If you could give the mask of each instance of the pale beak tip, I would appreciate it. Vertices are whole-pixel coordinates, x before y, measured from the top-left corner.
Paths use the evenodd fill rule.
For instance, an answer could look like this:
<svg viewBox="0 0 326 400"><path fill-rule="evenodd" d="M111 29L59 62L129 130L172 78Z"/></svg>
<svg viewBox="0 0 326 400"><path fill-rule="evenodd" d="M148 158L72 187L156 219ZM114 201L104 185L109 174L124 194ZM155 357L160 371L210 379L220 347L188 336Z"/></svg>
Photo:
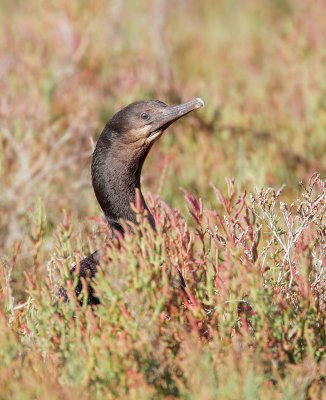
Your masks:
<svg viewBox="0 0 326 400"><path fill-rule="evenodd" d="M196 98L198 104L197 108L199 108L205 106L205 104L204 100L199 97Z"/></svg>

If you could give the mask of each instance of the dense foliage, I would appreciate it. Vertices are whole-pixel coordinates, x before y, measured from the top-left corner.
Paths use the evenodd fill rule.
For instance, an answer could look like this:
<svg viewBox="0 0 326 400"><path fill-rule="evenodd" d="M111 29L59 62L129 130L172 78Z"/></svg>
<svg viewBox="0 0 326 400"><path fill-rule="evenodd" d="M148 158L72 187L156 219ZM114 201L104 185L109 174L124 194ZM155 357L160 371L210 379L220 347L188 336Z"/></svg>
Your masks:
<svg viewBox="0 0 326 400"><path fill-rule="evenodd" d="M325 382L325 207L326 45L326 2L305 0L247 1L103 1L2 1L0 9L0 399L85 399L89 398L172 399L322 399ZM156 220L156 233L145 222L142 209L137 209L140 224L122 240L110 240L90 185L89 160L96 135L113 112L135 99L158 98L171 104L200 95L207 101L207 107L173 126L153 149L143 173L143 187ZM93 308L86 307L86 291L76 300L69 268L95 249L102 249L102 266L94 285L102 304ZM61 284L66 288L70 302L65 303L56 295ZM180 289L179 271L188 285L184 292Z"/></svg>

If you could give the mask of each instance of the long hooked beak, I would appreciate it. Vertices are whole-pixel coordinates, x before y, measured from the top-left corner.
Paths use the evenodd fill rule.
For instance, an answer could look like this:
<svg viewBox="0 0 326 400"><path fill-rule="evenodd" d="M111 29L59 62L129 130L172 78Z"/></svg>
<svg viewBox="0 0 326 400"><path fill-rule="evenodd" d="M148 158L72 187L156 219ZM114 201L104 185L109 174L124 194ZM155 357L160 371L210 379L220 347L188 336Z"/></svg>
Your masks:
<svg viewBox="0 0 326 400"><path fill-rule="evenodd" d="M174 106L169 106L163 109L161 113L157 116L153 122L151 135L148 137L148 141L152 141L159 137L164 131L166 129L173 123L177 120L191 112L195 110L204 106L205 105L204 101L200 98L196 98L191 101Z"/></svg>

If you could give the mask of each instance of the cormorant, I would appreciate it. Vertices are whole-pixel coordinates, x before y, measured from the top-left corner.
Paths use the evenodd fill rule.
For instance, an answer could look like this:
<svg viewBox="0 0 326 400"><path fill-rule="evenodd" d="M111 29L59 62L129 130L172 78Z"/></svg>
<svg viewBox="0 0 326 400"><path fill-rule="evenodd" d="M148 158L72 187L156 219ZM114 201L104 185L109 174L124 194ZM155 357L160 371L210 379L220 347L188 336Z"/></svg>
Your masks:
<svg viewBox="0 0 326 400"><path fill-rule="evenodd" d="M139 193L142 206L146 211L149 223L155 230L155 221L147 206L141 191L140 177L143 164L153 144L171 124L180 118L204 105L203 99L196 98L188 102L174 106L169 106L158 100L138 101L127 106L115 114L107 124L101 134L94 150L91 167L93 188L97 199L113 232L117 231L124 234L121 219L136 223L136 215L130 204L135 204L137 189ZM79 276L85 278L93 278L96 272L100 256L98 250L81 261ZM99 300L94 294L91 285L88 285L88 304L98 304ZM82 291L82 285L80 279L75 290L77 295ZM186 286L180 273L181 286ZM73 275L76 270L75 265L71 271Z"/></svg>

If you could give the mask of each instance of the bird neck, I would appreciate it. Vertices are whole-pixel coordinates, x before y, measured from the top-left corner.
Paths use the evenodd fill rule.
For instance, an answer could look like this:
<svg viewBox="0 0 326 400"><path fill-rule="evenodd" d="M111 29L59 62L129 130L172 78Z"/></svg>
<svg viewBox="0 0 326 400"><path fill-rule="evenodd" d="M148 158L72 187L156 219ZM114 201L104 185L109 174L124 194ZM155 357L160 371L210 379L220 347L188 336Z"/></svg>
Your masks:
<svg viewBox="0 0 326 400"><path fill-rule="evenodd" d="M154 219L147 206L141 190L140 178L142 167L148 153L149 149L131 149L116 141L110 139L104 130L98 141L93 154L92 165L92 181L95 194L108 222L113 230L117 230L123 234L123 229L121 225L121 220L124 220L136 223L136 214L131 205L136 203L136 193L138 190L141 205L147 212L147 217L152 227L155 228L155 224Z"/></svg>

